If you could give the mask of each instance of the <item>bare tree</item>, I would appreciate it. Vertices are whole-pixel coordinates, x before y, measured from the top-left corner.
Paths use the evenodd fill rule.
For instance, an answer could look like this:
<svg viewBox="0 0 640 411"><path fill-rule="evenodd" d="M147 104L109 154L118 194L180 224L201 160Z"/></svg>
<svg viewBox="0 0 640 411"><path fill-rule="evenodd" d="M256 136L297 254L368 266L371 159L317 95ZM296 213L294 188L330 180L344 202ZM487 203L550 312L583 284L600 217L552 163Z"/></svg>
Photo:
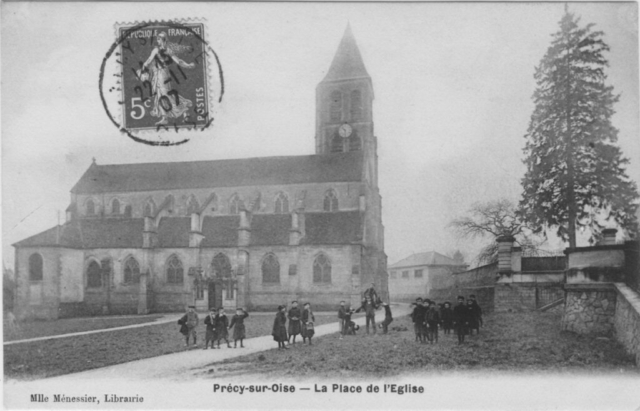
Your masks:
<svg viewBox="0 0 640 411"><path fill-rule="evenodd" d="M537 246L530 236L526 226L519 217L514 203L506 199L500 199L482 203L475 203L469 210L469 215L455 219L447 225L453 229L459 238L471 239L484 238L491 238L490 242L481 250L476 259L479 264L487 264L497 261L498 255L498 245L495 240L499 237L507 236L515 238L517 244L524 248L533 248Z"/></svg>

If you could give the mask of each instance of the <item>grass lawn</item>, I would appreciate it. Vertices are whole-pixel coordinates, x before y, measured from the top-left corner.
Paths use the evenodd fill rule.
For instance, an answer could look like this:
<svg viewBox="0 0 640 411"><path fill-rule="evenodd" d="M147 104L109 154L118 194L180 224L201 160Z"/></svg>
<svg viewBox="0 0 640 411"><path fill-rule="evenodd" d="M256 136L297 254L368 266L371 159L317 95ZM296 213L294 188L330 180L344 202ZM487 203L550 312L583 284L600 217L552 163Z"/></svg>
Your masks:
<svg viewBox="0 0 640 411"><path fill-rule="evenodd" d="M48 377L82 371L130 361L184 351L184 337L178 332L179 328L177 323L152 324L145 327L50 340L4 346L4 374L7 379L31 379ZM247 338L271 334L274 315L253 315L249 316L245 321ZM336 321L336 314L316 314L316 324L320 325ZM202 317L198 330L198 343L203 347L205 330Z"/></svg>
<svg viewBox="0 0 640 411"><path fill-rule="evenodd" d="M211 378L221 378L248 374L282 378L288 376L292 378L316 377L348 377L359 378L386 377L407 372L427 371L431 372L477 370L528 372L543 371L600 371L638 373L633 357L625 353L623 347L612 339L597 339L559 330L560 314L531 312L533 313L507 313L489 314L485 316L485 327L481 329L480 335L468 336L465 345L457 345L457 335L440 335L440 343L432 345L415 343L412 323L408 317L396 318L388 335L364 335L361 330L357 336L349 336L339 341L337 334L318 338L313 347L300 345L285 351L272 350L229 360L206 367L202 375Z"/></svg>
<svg viewBox="0 0 640 411"><path fill-rule="evenodd" d="M117 327L152 322L163 316L161 315L147 315L149 316L103 317L92 317L61 319L53 321L39 321L21 322L15 330L9 329L5 320L3 331L4 341L9 341L56 335Z"/></svg>

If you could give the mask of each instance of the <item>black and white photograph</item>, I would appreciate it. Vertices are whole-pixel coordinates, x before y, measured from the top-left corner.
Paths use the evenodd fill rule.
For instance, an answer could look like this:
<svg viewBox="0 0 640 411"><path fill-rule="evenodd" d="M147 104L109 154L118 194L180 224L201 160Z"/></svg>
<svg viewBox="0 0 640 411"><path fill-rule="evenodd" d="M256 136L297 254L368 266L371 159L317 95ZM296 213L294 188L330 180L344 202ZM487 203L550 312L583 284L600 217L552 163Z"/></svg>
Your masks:
<svg viewBox="0 0 640 411"><path fill-rule="evenodd" d="M308 409L562 410L640 410L640 115L638 3L632 2L2 2L1 40L1 126L3 309L3 409Z"/></svg>

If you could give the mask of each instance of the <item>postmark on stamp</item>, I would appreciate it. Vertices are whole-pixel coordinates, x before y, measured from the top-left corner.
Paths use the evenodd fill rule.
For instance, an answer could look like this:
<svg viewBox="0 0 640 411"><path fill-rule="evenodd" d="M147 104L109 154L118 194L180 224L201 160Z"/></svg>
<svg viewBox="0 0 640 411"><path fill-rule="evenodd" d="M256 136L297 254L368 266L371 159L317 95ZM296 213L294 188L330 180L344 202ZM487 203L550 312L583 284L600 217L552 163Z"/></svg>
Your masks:
<svg viewBox="0 0 640 411"><path fill-rule="evenodd" d="M185 143L189 138L187 132L207 129L213 123L215 106L221 102L224 91L223 73L219 58L206 41L205 24L192 21L186 23L174 22L158 22L135 24L116 24L116 41L105 56L100 73L100 93L107 115L120 131L139 142L154 145L173 145Z"/></svg>

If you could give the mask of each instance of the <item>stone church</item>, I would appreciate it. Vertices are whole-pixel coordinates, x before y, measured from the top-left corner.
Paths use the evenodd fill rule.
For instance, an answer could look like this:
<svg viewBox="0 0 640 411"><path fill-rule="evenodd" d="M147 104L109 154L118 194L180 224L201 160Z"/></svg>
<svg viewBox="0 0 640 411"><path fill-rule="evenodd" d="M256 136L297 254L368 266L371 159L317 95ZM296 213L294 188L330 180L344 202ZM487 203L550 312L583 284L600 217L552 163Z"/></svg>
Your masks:
<svg viewBox="0 0 640 411"><path fill-rule="evenodd" d="M354 305L372 281L383 298L388 298L384 233L381 217L381 198L378 187L377 141L373 127L372 104L374 98L373 85L351 31L348 26L327 73L316 89L316 155L184 162L100 165L94 161L71 190L71 201L66 214L66 222L15 244L16 314L18 318L55 318L82 315L181 311L193 303L200 309L243 306L251 310L270 310L293 299L311 302L316 310L335 309L342 299Z"/></svg>

